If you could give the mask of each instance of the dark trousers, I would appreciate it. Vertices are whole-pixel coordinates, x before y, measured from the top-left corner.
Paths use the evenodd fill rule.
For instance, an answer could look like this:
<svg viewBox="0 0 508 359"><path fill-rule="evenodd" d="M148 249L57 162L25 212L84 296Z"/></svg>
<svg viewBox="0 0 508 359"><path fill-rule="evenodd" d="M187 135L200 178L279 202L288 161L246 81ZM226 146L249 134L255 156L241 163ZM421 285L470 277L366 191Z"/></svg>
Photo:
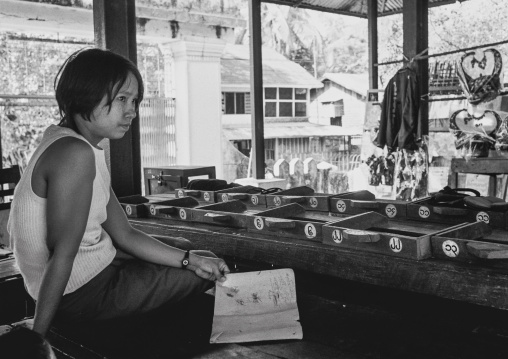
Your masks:
<svg viewBox="0 0 508 359"><path fill-rule="evenodd" d="M113 262L93 279L78 290L63 297L58 311L55 327L58 333L75 340L111 358L184 358L187 352L193 352L207 343L209 338L213 316L213 296L202 294L215 284L199 277L193 271L148 263L119 252ZM187 248L191 244L174 238L157 238L173 246Z"/></svg>

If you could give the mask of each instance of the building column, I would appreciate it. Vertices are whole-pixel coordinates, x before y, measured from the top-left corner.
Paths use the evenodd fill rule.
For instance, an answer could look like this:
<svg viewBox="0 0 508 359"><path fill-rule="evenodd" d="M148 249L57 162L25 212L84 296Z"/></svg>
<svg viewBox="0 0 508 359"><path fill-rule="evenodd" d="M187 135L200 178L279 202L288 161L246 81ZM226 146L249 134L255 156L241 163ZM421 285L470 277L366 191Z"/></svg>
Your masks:
<svg viewBox="0 0 508 359"><path fill-rule="evenodd" d="M178 165L209 166L215 166L217 178L223 177L222 128L221 89L221 68L220 59L226 43L222 40L190 36L176 39L162 45L163 51L171 51L173 57L172 66L173 64L174 82L173 86L176 103L176 112L175 116L176 130L176 159Z"/></svg>

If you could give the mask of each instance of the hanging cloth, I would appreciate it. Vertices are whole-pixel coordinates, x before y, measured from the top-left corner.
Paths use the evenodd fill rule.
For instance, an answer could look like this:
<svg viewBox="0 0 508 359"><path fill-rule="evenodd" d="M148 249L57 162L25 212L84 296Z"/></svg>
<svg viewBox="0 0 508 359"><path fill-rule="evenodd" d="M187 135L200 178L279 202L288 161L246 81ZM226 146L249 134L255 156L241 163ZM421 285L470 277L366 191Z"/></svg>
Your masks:
<svg viewBox="0 0 508 359"><path fill-rule="evenodd" d="M378 134L374 142L375 146L383 148L386 144L389 153L396 150L398 148L415 150L422 137L422 122L419 117L420 97L417 74L413 69L407 65L398 71L389 81L385 89L382 107Z"/></svg>

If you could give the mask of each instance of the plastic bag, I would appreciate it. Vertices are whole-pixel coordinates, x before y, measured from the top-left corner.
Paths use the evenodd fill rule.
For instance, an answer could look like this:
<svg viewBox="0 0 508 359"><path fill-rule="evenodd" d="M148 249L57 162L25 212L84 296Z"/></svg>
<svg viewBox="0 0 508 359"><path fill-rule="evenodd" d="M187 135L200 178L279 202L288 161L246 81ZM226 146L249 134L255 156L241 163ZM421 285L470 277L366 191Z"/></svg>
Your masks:
<svg viewBox="0 0 508 359"><path fill-rule="evenodd" d="M500 154L504 155L508 155L508 115L502 122L499 128L496 133L496 137L495 150Z"/></svg>
<svg viewBox="0 0 508 359"><path fill-rule="evenodd" d="M503 88L501 80L503 77L502 71L503 69L501 53L495 49L487 49L468 52L463 55L458 62L457 67L457 74L462 88L470 103L475 105L482 102L487 102L495 99Z"/></svg>
<svg viewBox="0 0 508 359"><path fill-rule="evenodd" d="M466 109L462 109L455 112L451 115L449 123L449 129L455 138L455 148L460 151L462 156L467 159L474 157L487 157L490 149L494 149L497 134L502 122L500 116L494 111L487 110L480 114L476 115L471 115Z"/></svg>

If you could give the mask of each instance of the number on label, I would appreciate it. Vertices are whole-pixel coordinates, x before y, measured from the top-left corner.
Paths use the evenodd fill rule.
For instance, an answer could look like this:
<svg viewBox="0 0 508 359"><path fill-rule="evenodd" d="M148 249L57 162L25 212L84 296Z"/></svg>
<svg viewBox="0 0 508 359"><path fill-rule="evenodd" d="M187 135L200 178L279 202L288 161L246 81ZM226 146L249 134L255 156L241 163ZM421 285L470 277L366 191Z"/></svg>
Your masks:
<svg viewBox="0 0 508 359"><path fill-rule="evenodd" d="M430 211L428 207L422 206L420 207L419 208L419 216L422 218L428 218L430 215Z"/></svg>
<svg viewBox="0 0 508 359"><path fill-rule="evenodd" d="M338 200L336 204L336 207L339 212L345 212L346 210L346 205L344 201L340 200Z"/></svg>
<svg viewBox="0 0 508 359"><path fill-rule="evenodd" d="M488 213L484 212L479 212L476 217L477 222L483 222L488 224L490 221L490 217Z"/></svg>
<svg viewBox="0 0 508 359"><path fill-rule="evenodd" d="M318 201L315 197L311 197L309 200L309 203L311 207L316 208L318 205Z"/></svg>
<svg viewBox="0 0 508 359"><path fill-rule="evenodd" d="M396 216L397 215L397 211L396 207L392 204L388 204L385 209L385 212L388 217L392 218Z"/></svg>
<svg viewBox="0 0 508 359"><path fill-rule="evenodd" d="M309 223L305 225L305 233L308 238L312 238L316 237L316 229L314 225L310 223Z"/></svg>
<svg viewBox="0 0 508 359"><path fill-rule="evenodd" d="M332 239L334 242L339 244L342 243L343 238L341 229L340 231L337 229L332 232Z"/></svg>
<svg viewBox="0 0 508 359"><path fill-rule="evenodd" d="M398 253L402 250L402 242L399 238L395 237L391 237L393 238L390 238L389 245L390 248L393 252Z"/></svg>
<svg viewBox="0 0 508 359"><path fill-rule="evenodd" d="M255 226L258 230L262 230L264 227L264 223L263 219L259 217L255 217L254 220L254 224Z"/></svg>
<svg viewBox="0 0 508 359"><path fill-rule="evenodd" d="M458 256L459 254L459 248L456 242L449 240L447 240L443 242L442 247L444 253L449 257L454 258Z"/></svg>

